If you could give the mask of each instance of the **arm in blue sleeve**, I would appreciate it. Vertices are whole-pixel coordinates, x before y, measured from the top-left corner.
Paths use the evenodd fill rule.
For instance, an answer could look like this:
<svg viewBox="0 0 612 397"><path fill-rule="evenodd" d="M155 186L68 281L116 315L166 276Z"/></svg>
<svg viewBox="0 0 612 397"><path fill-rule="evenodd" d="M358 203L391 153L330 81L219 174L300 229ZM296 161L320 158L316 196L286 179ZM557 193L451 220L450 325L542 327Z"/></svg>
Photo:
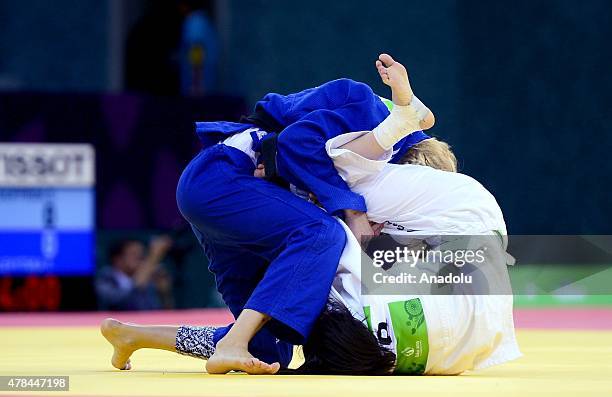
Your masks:
<svg viewBox="0 0 612 397"><path fill-rule="evenodd" d="M333 132L337 135L345 132L343 123L336 112L325 110L318 110L311 113L297 122L290 125L278 136L278 146L277 163L280 176L299 187L306 190L313 192L326 210L333 215L339 215L341 210L348 209L366 212L366 204L362 196L353 192L339 175L327 154L325 148L328 133Z"/></svg>
<svg viewBox="0 0 612 397"><path fill-rule="evenodd" d="M300 92L284 95L273 93L268 94L256 104L256 108L263 110L273 117L282 125L286 127L312 112L318 110L337 110L351 104L360 104L362 110L353 115L359 116L354 122L370 121L376 119L372 128L382 121L389 113L387 108L373 92L369 86L363 83L348 79L338 79L326 83L314 88L310 88ZM366 112L368 109L371 113Z"/></svg>
<svg viewBox="0 0 612 397"><path fill-rule="evenodd" d="M299 187L313 192L328 212L337 215L341 210L348 209L366 212L365 200L359 195L352 192L338 174L325 150L327 140L344 133L355 131L371 130L389 115L388 109L366 84L356 82L346 79L340 79L325 84L317 88L308 90L282 98L272 98L266 111L272 110L277 112L277 117L282 117L281 122L290 122L278 137L278 154L277 158L279 175Z"/></svg>

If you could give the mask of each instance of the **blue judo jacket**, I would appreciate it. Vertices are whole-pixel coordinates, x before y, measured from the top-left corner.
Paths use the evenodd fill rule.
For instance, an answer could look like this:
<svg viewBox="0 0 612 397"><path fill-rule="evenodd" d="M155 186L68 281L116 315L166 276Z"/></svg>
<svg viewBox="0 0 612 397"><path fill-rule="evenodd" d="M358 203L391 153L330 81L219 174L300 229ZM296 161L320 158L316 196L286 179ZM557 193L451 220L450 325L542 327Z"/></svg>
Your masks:
<svg viewBox="0 0 612 397"><path fill-rule="evenodd" d="M383 121L389 114L389 109L368 85L348 79L339 79L294 94L284 95L273 93L268 94L256 104L256 111L264 111L275 120L283 129L278 137L277 150L277 162L278 172L281 177L301 189L314 193L327 211L338 216L343 209L350 209L366 212L367 208L363 197L352 192L337 172L325 149L326 141L334 137L349 132L371 130ZM196 122L196 132L204 147L215 145L229 136L255 126L250 123L218 122ZM412 139L405 138L394 146L394 155L391 162L399 160L411 146Z"/></svg>

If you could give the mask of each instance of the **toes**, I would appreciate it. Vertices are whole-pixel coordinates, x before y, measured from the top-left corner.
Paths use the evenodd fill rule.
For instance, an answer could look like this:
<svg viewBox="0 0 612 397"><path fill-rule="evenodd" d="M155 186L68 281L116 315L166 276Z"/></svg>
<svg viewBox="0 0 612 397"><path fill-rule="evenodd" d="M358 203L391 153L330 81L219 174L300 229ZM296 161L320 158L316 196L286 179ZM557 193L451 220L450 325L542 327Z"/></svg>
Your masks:
<svg viewBox="0 0 612 397"><path fill-rule="evenodd" d="M258 372L262 374L274 374L278 372L280 368L280 363L276 362L272 364L266 364L268 363L261 362Z"/></svg>
<svg viewBox="0 0 612 397"><path fill-rule="evenodd" d="M383 83L388 84L390 83L389 71L388 70L379 59L378 61L377 59L376 64L377 70L383 82Z"/></svg>
<svg viewBox="0 0 612 397"><path fill-rule="evenodd" d="M269 373L273 374L278 373L276 372L280 371L280 363L273 363L269 365L272 371Z"/></svg>
<svg viewBox="0 0 612 397"><path fill-rule="evenodd" d="M384 66L388 67L394 64L395 62L393 58L389 55L384 53L382 54L380 54L379 59L382 63Z"/></svg>
<svg viewBox="0 0 612 397"><path fill-rule="evenodd" d="M128 360L128 362L123 362L114 358L111 361L112 366L120 370L126 370L131 368L131 364Z"/></svg>
<svg viewBox="0 0 612 397"><path fill-rule="evenodd" d="M261 374L269 372L268 364L254 357L250 357L243 360L244 368L245 372L252 374Z"/></svg>
<svg viewBox="0 0 612 397"><path fill-rule="evenodd" d="M379 76L384 80L388 80L389 78L388 71L384 68L382 67L378 69Z"/></svg>
<svg viewBox="0 0 612 397"><path fill-rule="evenodd" d="M131 367L131 363L129 357L129 355L125 355L124 353L116 349L115 350L111 359L111 364L116 368L122 370L130 369Z"/></svg>
<svg viewBox="0 0 612 397"><path fill-rule="evenodd" d="M254 357L251 357L240 360L241 365L239 366L241 370L250 374L257 374L262 372L263 371L262 367L263 362Z"/></svg>
<svg viewBox="0 0 612 397"><path fill-rule="evenodd" d="M255 358L252 361L254 366L250 369L252 374L273 374L277 373L280 369L280 364L277 362L270 364L264 362Z"/></svg>

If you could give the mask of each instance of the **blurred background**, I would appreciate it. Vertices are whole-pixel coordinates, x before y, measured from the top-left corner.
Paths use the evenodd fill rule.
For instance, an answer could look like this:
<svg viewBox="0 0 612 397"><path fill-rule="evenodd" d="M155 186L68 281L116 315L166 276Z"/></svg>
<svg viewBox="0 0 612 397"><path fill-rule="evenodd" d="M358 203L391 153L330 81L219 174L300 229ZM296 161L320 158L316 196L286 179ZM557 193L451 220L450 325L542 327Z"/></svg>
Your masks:
<svg viewBox="0 0 612 397"><path fill-rule="evenodd" d="M0 238L0 310L129 310L220 306L205 258L175 206L175 187L181 171L200 147L191 127L195 120L236 120L267 92L295 92L342 76L366 82L380 95L388 95L373 66L379 52L389 52L408 67L416 94L437 114L435 133L453 145L463 172L476 178L495 195L504 212L510 234L612 234L611 177L612 107L612 7L608 0L553 0L497 2L442 0L427 2L391 0L381 5L371 1L191 0L0 0L0 176ZM80 172L83 164L96 174L70 182L54 180L54 173ZM60 143L81 144L58 147L18 145L12 143ZM25 185L6 176L36 173Z"/></svg>

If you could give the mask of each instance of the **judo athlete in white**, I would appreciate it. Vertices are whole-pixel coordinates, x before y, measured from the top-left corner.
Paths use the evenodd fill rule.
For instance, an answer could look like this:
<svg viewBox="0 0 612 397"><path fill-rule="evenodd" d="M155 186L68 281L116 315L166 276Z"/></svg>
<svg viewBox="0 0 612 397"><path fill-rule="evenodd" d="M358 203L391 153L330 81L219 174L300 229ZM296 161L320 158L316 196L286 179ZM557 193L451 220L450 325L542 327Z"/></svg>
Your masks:
<svg viewBox="0 0 612 397"><path fill-rule="evenodd" d="M483 368L514 359L520 356L514 333L511 295L497 295L495 290L489 295L362 295L361 265L364 258L359 244L347 228L347 242L332 289L332 297L346 306L357 318L364 319L373 332L378 332L377 327L384 323L385 333L379 341L397 355L397 364L395 373L456 374L469 370ZM368 160L351 151L337 148L354 134L346 134L330 141L328 145L329 153L341 174L353 190L363 195L368 207L368 216L372 221L384 224L383 232L395 236L422 236L449 235L452 239L458 236L490 235L494 236L481 240L487 245L489 258L496 254L496 261L505 259L504 240L494 235L505 236L506 228L501 211L493 196L478 182L466 175L437 170L427 166L386 164L384 160ZM426 324L425 335L413 334L412 328L419 322ZM410 323L407 328L402 316ZM408 355L404 361L403 353ZM428 356L414 357L419 354Z"/></svg>
<svg viewBox="0 0 612 397"><path fill-rule="evenodd" d="M375 335L383 350L390 350L396 357L393 372L397 374L459 374L466 371L484 368L518 358L521 354L516 341L512 313L512 301L506 267L506 227L501 209L493 196L476 180L466 175L414 164L388 164L396 137L380 142L381 130L387 129L417 130L418 126L407 107L397 109L397 104L391 114L375 131L347 133L329 140L326 146L327 152L339 173L352 190L365 198L368 218L373 222L384 225L382 231L398 240L410 236L442 236L441 249L466 236L489 236L476 240L474 250L481 244L486 246L487 261L504 267L485 271L493 289L489 294L430 295L378 294L374 290L364 294L363 287L369 283L361 278L362 263L369 260L362 251L358 241L346 226L347 240L330 296L332 302L322 317L305 349L306 362L303 367L305 373L342 373L342 350L345 357L349 355L341 346L327 346L321 341L331 337L329 329L340 332L332 313L343 313L343 305ZM388 67L377 64L383 80L395 77L394 94L406 86L407 76L404 67L396 63L387 63ZM347 367L355 367L355 358L351 357ZM448 162L442 164L454 163L452 155ZM353 346L356 351L363 347Z"/></svg>

